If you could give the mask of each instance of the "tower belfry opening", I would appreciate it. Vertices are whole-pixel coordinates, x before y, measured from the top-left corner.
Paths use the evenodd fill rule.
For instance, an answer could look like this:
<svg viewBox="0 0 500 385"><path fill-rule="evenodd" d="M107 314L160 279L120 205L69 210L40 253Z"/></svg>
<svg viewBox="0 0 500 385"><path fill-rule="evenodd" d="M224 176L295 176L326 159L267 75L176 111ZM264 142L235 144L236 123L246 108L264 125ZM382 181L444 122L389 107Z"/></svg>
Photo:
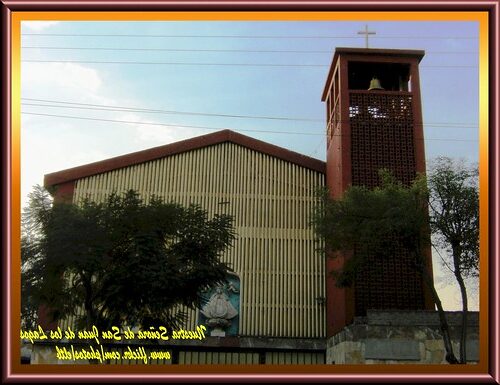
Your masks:
<svg viewBox="0 0 500 385"><path fill-rule="evenodd" d="M383 89L387 91L411 91L410 84L410 68L409 64L399 63L361 62L348 62L348 88L351 90L368 90L372 79L377 77Z"/></svg>

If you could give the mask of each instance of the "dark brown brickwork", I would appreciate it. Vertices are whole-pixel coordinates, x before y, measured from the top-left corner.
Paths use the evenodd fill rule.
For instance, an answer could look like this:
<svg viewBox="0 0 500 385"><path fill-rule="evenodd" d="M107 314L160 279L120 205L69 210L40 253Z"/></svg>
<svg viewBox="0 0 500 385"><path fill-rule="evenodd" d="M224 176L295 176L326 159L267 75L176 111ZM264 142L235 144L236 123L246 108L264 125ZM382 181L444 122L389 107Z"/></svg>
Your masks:
<svg viewBox="0 0 500 385"><path fill-rule="evenodd" d="M413 128L412 99L410 95L399 94L390 94L383 92L356 92L350 91L351 156L352 178L352 185L363 185L367 187L374 187L379 184L378 169L383 168L389 169L399 181L409 185L416 175L414 147Z"/></svg>
<svg viewBox="0 0 500 385"><path fill-rule="evenodd" d="M379 91L350 92L349 103L351 135L351 152L352 184L372 188L379 185L378 170L382 168L390 170L397 179L409 186L416 175L412 101L412 97L407 93L398 93ZM424 309L423 290L421 277L412 266L412 257L401 248L396 248L395 254L390 257L383 258L371 257L356 281L354 290L355 298L355 316L365 315L367 309Z"/></svg>
<svg viewBox="0 0 500 385"><path fill-rule="evenodd" d="M404 310L420 310L425 308L425 304L423 294L423 283L420 275L413 267L413 261L409 253L400 248L396 247L393 255L384 258L376 257L370 257L367 262L365 268L358 276L354 287L355 307L355 316L365 316L368 309L378 309L387 310L391 309Z"/></svg>

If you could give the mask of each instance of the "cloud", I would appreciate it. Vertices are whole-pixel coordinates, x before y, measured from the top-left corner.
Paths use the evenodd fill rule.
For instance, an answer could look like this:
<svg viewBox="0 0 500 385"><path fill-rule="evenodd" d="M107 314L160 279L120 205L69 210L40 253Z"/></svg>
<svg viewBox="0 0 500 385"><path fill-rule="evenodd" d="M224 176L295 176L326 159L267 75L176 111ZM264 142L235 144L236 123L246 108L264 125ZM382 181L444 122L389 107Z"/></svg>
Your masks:
<svg viewBox="0 0 500 385"><path fill-rule="evenodd" d="M168 117L151 114L142 114L131 111L93 111L92 106L59 104L67 108L57 108L32 104L48 104L44 102L23 99L21 128L21 203L25 205L27 195L35 184L43 184L44 174L92 162L177 141L205 133L207 131L174 126L161 126L107 122L25 114L32 113L137 122L160 123L170 123ZM112 82L107 78L107 73L91 67L75 63L41 63L23 62L21 69L21 98L41 99L92 104L106 106L143 106L141 100L135 100L120 93L111 87L104 86Z"/></svg>
<svg viewBox="0 0 500 385"><path fill-rule="evenodd" d="M99 142L93 122L89 121L30 115L23 114L21 122L21 203L25 204L27 195L35 184L43 184L43 178L45 174L59 170L91 162L108 157L109 150ZM101 74L95 69L72 63L36 63L24 62L21 67L21 98L43 99L87 103L112 103L113 99L103 96L101 92L103 81ZM46 104L42 102L28 100L22 100L21 112L57 115L84 116L90 116L94 115L91 110L64 109L36 106L28 104Z"/></svg>
<svg viewBox="0 0 500 385"><path fill-rule="evenodd" d="M21 64L21 79L27 95L23 96L29 96L28 91L34 91L37 93L46 91L47 87L52 90L57 89L57 93L52 92L52 94L58 95L58 98L65 97L65 95L82 99L81 96L90 93L96 93L102 85L102 81L97 70L73 63L47 63L25 62Z"/></svg>
<svg viewBox="0 0 500 385"><path fill-rule="evenodd" d="M178 126L137 125L136 130L137 136L136 140L145 144L149 147L153 146L157 146L170 143L200 135L205 134L206 130L197 129L193 128ZM147 120L136 117L129 120L145 122L151 122L151 120Z"/></svg>
<svg viewBox="0 0 500 385"><path fill-rule="evenodd" d="M21 156L21 182L22 196L25 197L31 190L34 184L43 184L43 178L45 174L59 170L91 162L97 159L105 157L106 154L99 149L95 149L90 146L83 148L87 143L84 142L78 133L73 132L73 127L67 121L52 122L49 129L46 124L47 120L27 115L22 117L21 126L24 127L29 126L29 128L22 131Z"/></svg>
<svg viewBox="0 0 500 385"><path fill-rule="evenodd" d="M56 25L60 23L59 21L21 21L22 27L25 27L33 31L39 32L48 28L52 26Z"/></svg>

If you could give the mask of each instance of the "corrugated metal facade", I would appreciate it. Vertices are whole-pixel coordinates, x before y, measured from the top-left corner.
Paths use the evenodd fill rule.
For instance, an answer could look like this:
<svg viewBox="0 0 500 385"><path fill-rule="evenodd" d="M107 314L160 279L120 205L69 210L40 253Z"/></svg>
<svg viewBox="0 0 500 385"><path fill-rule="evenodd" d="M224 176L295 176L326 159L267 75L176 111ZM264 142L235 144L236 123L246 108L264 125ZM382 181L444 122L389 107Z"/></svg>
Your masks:
<svg viewBox="0 0 500 385"><path fill-rule="evenodd" d="M203 352L188 351L179 353L179 364L259 364L261 359L259 353L251 352L220 352L216 351L210 352ZM279 365L284 364L324 364L324 353L298 352L265 352L264 359L265 364Z"/></svg>
<svg viewBox="0 0 500 385"><path fill-rule="evenodd" d="M201 351L181 351L179 354L179 364L259 364L260 357L258 353L252 352L221 352L215 351L211 352Z"/></svg>
<svg viewBox="0 0 500 385"><path fill-rule="evenodd" d="M231 264L241 281L240 317L239 334L249 336L263 336L317 338L325 337L325 308L316 298L325 296L325 277L324 258L315 251L319 246L309 225L310 217L315 200L315 189L325 184L324 174L230 142L224 142L151 161L106 172L77 180L73 200L75 204L88 195L95 201L101 201L113 191L121 192L130 189L136 189L146 200L153 194L184 205L198 203L212 215L217 212L234 215L237 238L232 247L222 258ZM194 330L196 323L196 312L191 310L187 327Z"/></svg>

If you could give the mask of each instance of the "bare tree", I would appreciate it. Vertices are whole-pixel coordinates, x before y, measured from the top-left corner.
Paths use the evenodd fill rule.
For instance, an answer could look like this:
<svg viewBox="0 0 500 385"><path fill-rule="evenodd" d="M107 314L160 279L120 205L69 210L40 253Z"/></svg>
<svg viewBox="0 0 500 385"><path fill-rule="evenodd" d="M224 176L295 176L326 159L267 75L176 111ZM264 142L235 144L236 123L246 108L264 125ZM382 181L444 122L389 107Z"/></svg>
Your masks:
<svg viewBox="0 0 500 385"><path fill-rule="evenodd" d="M444 157L440 157L435 160L428 177L429 195L430 223L436 246L445 250L447 255L443 257L445 263L451 270L459 286L462 300L462 329L460 343L460 363L466 363L466 344L468 303L467 290L465 279L472 277L478 277L479 265L479 217L478 172L477 168L466 164L462 161L458 161Z"/></svg>

